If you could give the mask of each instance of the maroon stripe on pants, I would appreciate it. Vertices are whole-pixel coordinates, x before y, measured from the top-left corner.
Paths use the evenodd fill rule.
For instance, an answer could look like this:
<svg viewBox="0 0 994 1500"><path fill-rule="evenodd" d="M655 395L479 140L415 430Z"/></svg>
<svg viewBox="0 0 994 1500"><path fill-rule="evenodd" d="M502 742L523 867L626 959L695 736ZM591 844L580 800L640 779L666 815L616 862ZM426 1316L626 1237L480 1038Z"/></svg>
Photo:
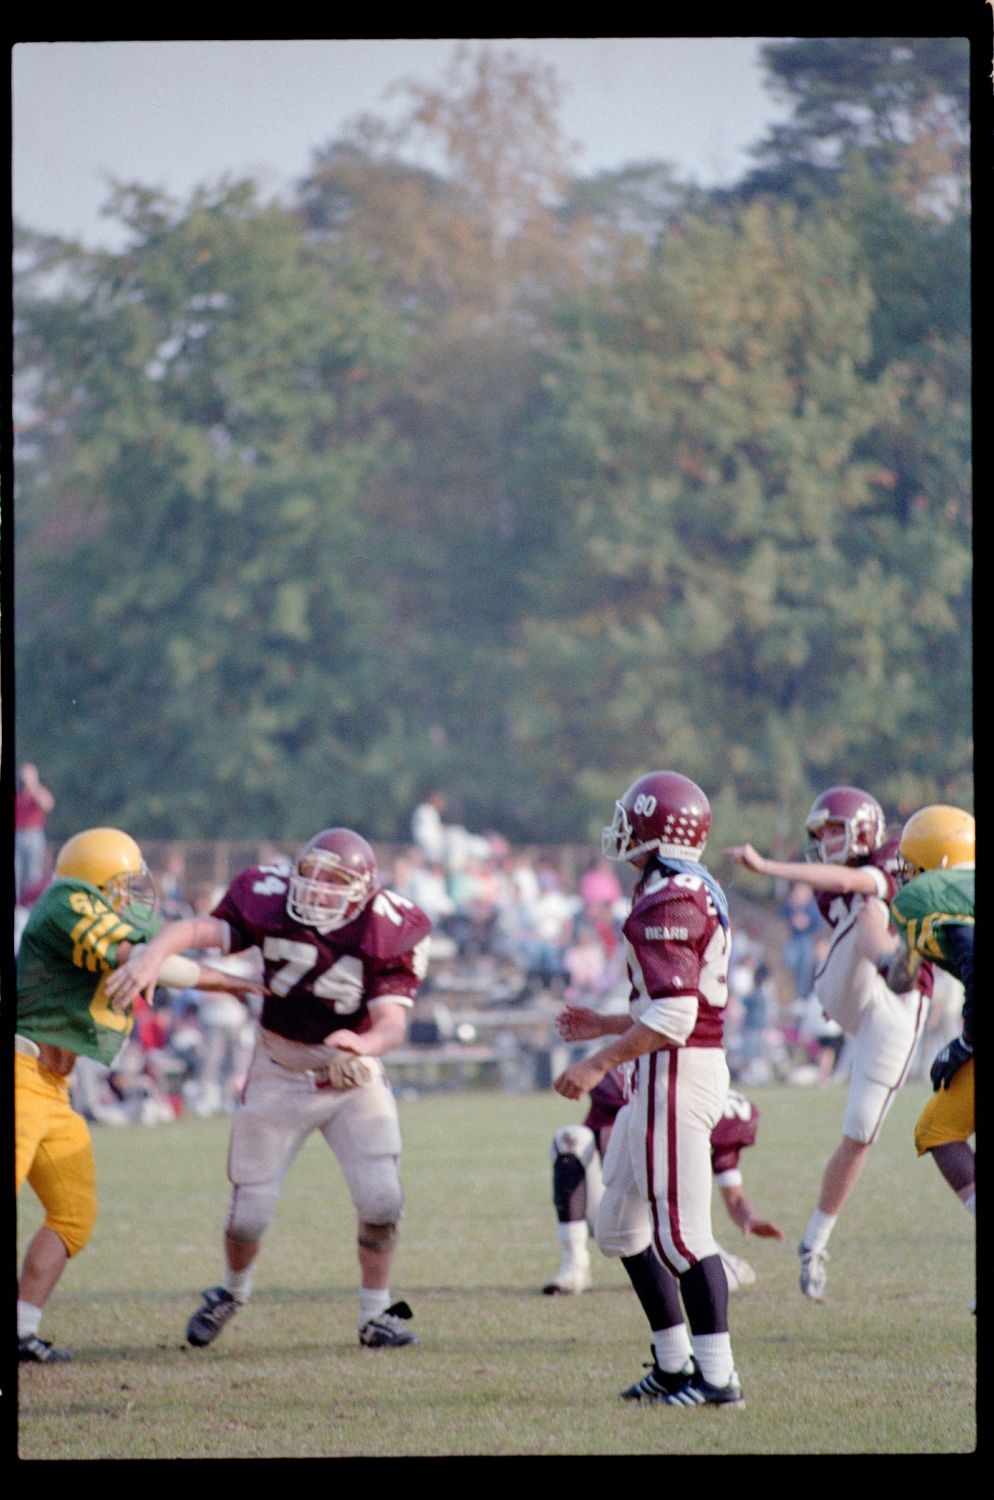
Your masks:
<svg viewBox="0 0 994 1500"><path fill-rule="evenodd" d="M656 1077L660 1054L665 1055L668 1075L666 1126L667 1156L667 1194L666 1213L672 1240L677 1249L691 1267L697 1261L684 1242L680 1226L679 1213L677 1155L678 1134L677 1125L677 1096L678 1052L677 1048L665 1048L651 1053L649 1061L649 1093L647 1113L646 1152L647 1180L654 1247L659 1257L672 1274L679 1276L681 1272L666 1255L660 1231L659 1206L654 1190L654 1162L656 1115Z"/></svg>
<svg viewBox="0 0 994 1500"><path fill-rule="evenodd" d="M926 1003L925 999L919 990L916 1011L915 1024L907 1056L898 1083L890 1089L871 1132L867 1145L874 1145L893 1098L903 1085L920 1039L920 1028L922 1024L922 1010Z"/></svg>

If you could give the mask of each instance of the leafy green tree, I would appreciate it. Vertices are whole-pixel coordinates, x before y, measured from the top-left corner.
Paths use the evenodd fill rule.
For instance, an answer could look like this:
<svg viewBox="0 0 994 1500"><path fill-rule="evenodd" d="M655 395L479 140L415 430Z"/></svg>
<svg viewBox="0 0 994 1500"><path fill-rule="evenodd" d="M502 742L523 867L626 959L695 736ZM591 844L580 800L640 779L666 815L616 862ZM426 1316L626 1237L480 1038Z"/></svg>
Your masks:
<svg viewBox="0 0 994 1500"><path fill-rule="evenodd" d="M854 154L860 154L875 174L899 183L907 200L920 206L964 205L969 158L970 54L967 36L904 37L804 37L766 43L761 52L773 96L794 106L789 120L774 127L753 152L761 165L743 183L740 191L790 196L800 203L838 190L841 175Z"/></svg>
<svg viewBox="0 0 994 1500"><path fill-rule="evenodd" d="M838 222L803 223L790 207L756 203L730 225L688 220L645 274L576 302L563 315L564 345L544 374L548 401L534 434L527 483L547 500L533 522L543 533L545 562L532 570L531 608L519 633L521 684L514 701L519 753L531 787L566 817L583 802L591 830L618 789L646 763L678 766L701 781L731 813L748 808L753 833L793 827L822 782L866 780L894 798L911 790L894 769L908 764L907 743L933 724L927 755L945 738L943 765L965 714L931 698L927 675L907 676L917 652L955 641L966 560L961 538L941 543L943 570L932 582L930 620L918 612L923 533L915 534L913 580L906 577L908 557L896 558L891 475L866 453L874 433L896 418L902 389L891 373L868 379L872 296L854 242Z"/></svg>
<svg viewBox="0 0 994 1500"><path fill-rule="evenodd" d="M521 832L519 780L511 759L506 703L514 671L509 655L519 615L529 539L528 502L512 483L523 433L540 398L538 379L554 297L582 282L591 229L589 215L565 220L557 212L566 187L569 150L556 120L558 89L553 76L494 49L459 48L441 88L407 84L408 111L393 136L365 121L348 141L334 143L318 157L299 194L302 215L331 272L342 253L375 261L386 298L410 330L410 359L390 413L405 442L405 458L369 500L382 537L380 586L409 670L393 701L407 734L407 759L396 766L397 784L416 792L418 779L444 782L471 823ZM444 167L440 175L409 162L411 147L423 141Z"/></svg>
<svg viewBox="0 0 994 1500"><path fill-rule="evenodd" d="M368 270L358 259L341 265L331 286L290 216L259 204L250 185L201 192L183 209L143 190L124 190L115 209L132 234L128 250L113 256L48 244L18 279L17 346L26 397L44 420L30 429L17 456L18 515L54 514L63 506L77 519L64 543L38 556L45 535L29 536L24 566L32 580L18 623L19 729L60 789L60 810L72 825L116 820L144 835L303 835L314 823L357 815L375 820L375 745L384 726L382 676L389 667L374 593L364 585L376 541L364 514L364 495L397 456L382 394L406 355L403 329L378 300Z"/></svg>

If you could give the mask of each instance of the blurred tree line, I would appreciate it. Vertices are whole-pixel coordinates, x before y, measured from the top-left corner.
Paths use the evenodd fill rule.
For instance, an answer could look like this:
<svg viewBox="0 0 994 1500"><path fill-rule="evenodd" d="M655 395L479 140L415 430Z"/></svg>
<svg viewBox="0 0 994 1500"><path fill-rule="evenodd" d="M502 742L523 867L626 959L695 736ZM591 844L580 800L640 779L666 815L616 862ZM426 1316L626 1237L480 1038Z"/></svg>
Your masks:
<svg viewBox="0 0 994 1500"><path fill-rule="evenodd" d="M178 203L139 185L118 185L107 210L129 230L126 250L98 253L18 227L15 240L17 753L42 765L65 829L113 821L145 837L300 837L340 820L380 838L405 837L410 809L430 786L444 786L461 821L523 840L579 840L597 831L630 778L657 765L680 768L708 789L725 837L790 842L814 794L834 781L864 783L898 816L931 799L971 803L969 50L966 38L791 39L765 45L765 70L792 114L755 149L756 166L736 188L705 193L654 160L588 178L574 175L559 124L557 76L492 47L458 48L441 89L409 83L402 127L369 117L316 153L290 207L263 202L253 183L226 180ZM423 141L444 165L429 171L412 152Z"/></svg>

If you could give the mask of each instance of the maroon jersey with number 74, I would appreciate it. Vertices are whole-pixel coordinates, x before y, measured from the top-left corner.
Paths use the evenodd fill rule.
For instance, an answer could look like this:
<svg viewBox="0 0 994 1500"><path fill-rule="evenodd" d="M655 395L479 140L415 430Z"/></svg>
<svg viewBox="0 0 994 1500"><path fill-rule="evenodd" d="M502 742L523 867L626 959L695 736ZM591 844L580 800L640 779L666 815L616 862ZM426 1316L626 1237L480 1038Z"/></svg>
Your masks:
<svg viewBox="0 0 994 1500"><path fill-rule="evenodd" d="M267 990L260 1020L265 1029L292 1040L314 1045L341 1028L360 1032L369 1028L369 1002L388 996L411 1005L426 970L431 921L413 901L380 887L354 921L327 933L294 920L287 912L288 875L278 867L256 866L240 873L212 912L215 917L227 923L230 933L229 952L240 952L256 946L262 954Z"/></svg>

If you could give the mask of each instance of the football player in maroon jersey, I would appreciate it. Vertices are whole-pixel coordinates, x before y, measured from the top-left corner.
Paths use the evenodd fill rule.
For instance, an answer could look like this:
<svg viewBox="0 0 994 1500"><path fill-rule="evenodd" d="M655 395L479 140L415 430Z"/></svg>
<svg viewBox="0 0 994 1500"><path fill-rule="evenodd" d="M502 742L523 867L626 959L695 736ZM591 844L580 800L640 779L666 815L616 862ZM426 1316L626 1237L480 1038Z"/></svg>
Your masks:
<svg viewBox="0 0 994 1500"><path fill-rule="evenodd" d="M603 1194L602 1166L615 1120L628 1101L627 1069L612 1069L592 1091L588 1112L582 1124L563 1126L552 1140L553 1196L561 1254L560 1269L541 1289L547 1295L578 1294L591 1288L588 1234L595 1233L596 1217ZM759 1219L745 1195L740 1164L741 1152L755 1143L760 1111L742 1095L730 1089L723 1114L711 1134L711 1162L713 1176L731 1219L743 1233L783 1240L783 1231L768 1221ZM755 1282L755 1272L746 1260L718 1244L730 1292ZM566 1022L567 1030L576 1020Z"/></svg>
<svg viewBox="0 0 994 1500"><path fill-rule="evenodd" d="M308 1134L319 1130L342 1168L358 1217L359 1343L366 1348L399 1347L419 1341L407 1325L412 1315L406 1302L392 1302L389 1281L403 1199L398 1169L401 1141L396 1105L380 1058L404 1041L407 1014L425 972L431 923L413 902L378 885L374 851L362 836L348 828L329 828L310 840L289 871L277 866L252 867L239 874L213 911L208 942L226 954L258 949L264 966L266 989L254 1057L232 1129L228 1169L232 1187L224 1241L224 1284L207 1290L187 1329L187 1341L198 1348L210 1344L249 1298L255 1260L289 1168ZM168 930L122 973L120 984L145 988L170 950Z"/></svg>
<svg viewBox="0 0 994 1500"><path fill-rule="evenodd" d="M631 990L628 1016L599 1016L579 1008L559 1016L560 1032L568 1042L611 1036L610 1042L563 1071L553 1085L564 1097L577 1099L592 1091L612 1067L637 1060L637 1080L633 1102L617 1118L605 1160L605 1189L597 1220L598 1243L604 1252L621 1258L653 1330L650 1372L621 1395L626 1399L677 1406L744 1405L728 1332L728 1283L711 1227L711 1133L724 1111L730 1078L722 1041L730 941L727 901L712 874L700 861L711 826L711 809L701 788L681 774L661 770L638 778L615 805L613 823L604 830L602 845L606 857L632 862L641 872L622 931Z"/></svg>
<svg viewBox="0 0 994 1500"><path fill-rule="evenodd" d="M933 982L931 966L924 963L900 994L890 987L886 977L900 945L889 919L889 905L899 885L899 839L887 837L884 813L878 801L859 787L837 786L824 791L813 803L805 824L810 839L807 863L766 859L748 843L724 851L749 871L789 881L804 880L813 888L822 915L832 930L828 949L814 975L814 992L826 1015L840 1026L849 1040L850 1080L841 1141L824 1169L819 1196L799 1246L801 1292L821 1302L827 1286L828 1243L838 1217L859 1176L898 1090L903 1086L926 1023Z"/></svg>

